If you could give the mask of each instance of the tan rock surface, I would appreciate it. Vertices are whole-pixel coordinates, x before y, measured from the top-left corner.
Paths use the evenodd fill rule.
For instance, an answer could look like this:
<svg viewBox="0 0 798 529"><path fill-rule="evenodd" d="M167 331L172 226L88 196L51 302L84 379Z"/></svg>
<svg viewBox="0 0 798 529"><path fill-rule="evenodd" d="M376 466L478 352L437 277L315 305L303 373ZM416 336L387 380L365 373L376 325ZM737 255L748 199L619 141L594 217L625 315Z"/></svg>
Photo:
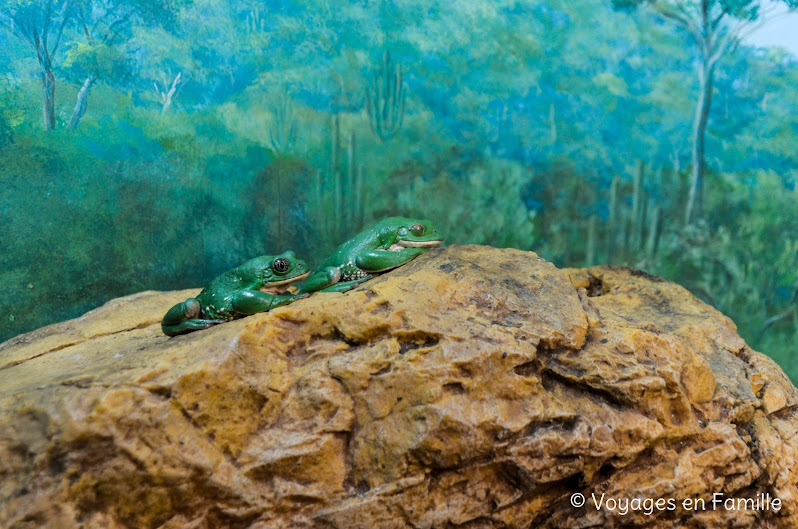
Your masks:
<svg viewBox="0 0 798 529"><path fill-rule="evenodd" d="M530 252L461 245L433 251L346 294L318 294L285 307L184 336L167 339L157 325L168 307L196 292L144 293L115 300L77 319L41 329L0 345L0 528L98 528L503 528L507 527L798 528L798 392L770 359L746 347L730 320L677 285L628 269L559 270ZM606 499L674 499L676 508L646 512L595 507L591 496ZM735 510L711 506L713 492L728 498L780 498L781 510ZM684 508L687 498L704 498L706 510ZM570 502L572 492L583 493L588 503L577 509Z"/></svg>

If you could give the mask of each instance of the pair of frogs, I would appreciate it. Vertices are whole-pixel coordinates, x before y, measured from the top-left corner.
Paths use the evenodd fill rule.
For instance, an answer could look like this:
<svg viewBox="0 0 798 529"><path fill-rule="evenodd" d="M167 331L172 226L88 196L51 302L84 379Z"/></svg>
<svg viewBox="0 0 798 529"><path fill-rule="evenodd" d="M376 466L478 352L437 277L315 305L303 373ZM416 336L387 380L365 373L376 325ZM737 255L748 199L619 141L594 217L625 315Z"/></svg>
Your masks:
<svg viewBox="0 0 798 529"><path fill-rule="evenodd" d="M220 323L278 307L308 296L314 292L345 292L376 274L401 266L430 248L438 246L444 241L430 221L391 216L339 246L318 269L311 274L306 264L290 250L280 255L257 257L217 277L206 286L196 298L190 298L172 307L161 321L164 334L174 336L207 328ZM296 294L287 293L288 284Z"/></svg>

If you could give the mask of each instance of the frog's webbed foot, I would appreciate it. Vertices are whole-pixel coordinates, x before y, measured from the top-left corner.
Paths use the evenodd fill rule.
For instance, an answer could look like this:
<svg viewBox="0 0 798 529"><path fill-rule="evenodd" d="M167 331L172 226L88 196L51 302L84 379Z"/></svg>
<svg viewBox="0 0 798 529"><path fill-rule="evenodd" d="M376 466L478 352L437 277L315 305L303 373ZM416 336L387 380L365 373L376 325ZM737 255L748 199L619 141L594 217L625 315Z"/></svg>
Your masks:
<svg viewBox="0 0 798 529"><path fill-rule="evenodd" d="M175 336L209 328L210 327L221 323L225 323L226 320L211 320L194 318L186 320L178 324L170 325L166 325L162 323L162 329L165 334L169 336Z"/></svg>
<svg viewBox="0 0 798 529"><path fill-rule="evenodd" d="M323 290L328 292L327 288L335 285L340 281L341 275L341 270L336 267L325 267L313 272L308 278L301 282L296 284L291 290L295 289L298 294L317 292Z"/></svg>

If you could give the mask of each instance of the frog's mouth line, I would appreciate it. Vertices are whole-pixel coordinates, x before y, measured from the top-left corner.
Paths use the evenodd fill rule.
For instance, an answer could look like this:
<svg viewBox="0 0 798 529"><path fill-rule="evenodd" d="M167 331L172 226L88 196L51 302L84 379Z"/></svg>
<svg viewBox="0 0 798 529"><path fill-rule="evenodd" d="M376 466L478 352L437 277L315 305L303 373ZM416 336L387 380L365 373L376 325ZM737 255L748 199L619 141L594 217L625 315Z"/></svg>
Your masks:
<svg viewBox="0 0 798 529"><path fill-rule="evenodd" d="M438 246L444 242L442 238L437 240L417 241L399 240L396 241L395 246L399 246L401 250L401 248L427 248L434 247Z"/></svg>
<svg viewBox="0 0 798 529"><path fill-rule="evenodd" d="M268 286L263 287L259 289L262 292L274 295L282 295L287 293L287 289L283 288L284 289L277 288L277 287L289 285L308 277L311 271L309 271L301 275L291 278L286 279L278 282L270 282Z"/></svg>

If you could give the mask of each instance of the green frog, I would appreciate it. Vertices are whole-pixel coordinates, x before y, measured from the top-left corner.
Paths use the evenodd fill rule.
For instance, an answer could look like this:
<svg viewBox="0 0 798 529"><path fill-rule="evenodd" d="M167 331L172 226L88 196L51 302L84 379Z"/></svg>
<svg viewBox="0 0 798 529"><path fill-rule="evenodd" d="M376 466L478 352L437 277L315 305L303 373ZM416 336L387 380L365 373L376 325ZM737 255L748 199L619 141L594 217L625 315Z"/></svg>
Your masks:
<svg viewBox="0 0 798 529"><path fill-rule="evenodd" d="M240 266L218 276L207 285L196 298L190 298L174 306L167 312L162 321L162 331L169 336L174 336L208 328L212 326L259 312L264 312L307 296L304 292L298 295L287 294L285 290L290 284L308 277L309 271L306 263L298 258L291 250L277 256L261 256L250 260Z"/></svg>
<svg viewBox="0 0 798 529"><path fill-rule="evenodd" d="M430 221L399 217L391 217L385 219L340 245L327 260L304 281L290 287L300 294L319 291L330 292L343 292L353 288L374 275L403 265L429 249L441 245L444 239Z"/></svg>

